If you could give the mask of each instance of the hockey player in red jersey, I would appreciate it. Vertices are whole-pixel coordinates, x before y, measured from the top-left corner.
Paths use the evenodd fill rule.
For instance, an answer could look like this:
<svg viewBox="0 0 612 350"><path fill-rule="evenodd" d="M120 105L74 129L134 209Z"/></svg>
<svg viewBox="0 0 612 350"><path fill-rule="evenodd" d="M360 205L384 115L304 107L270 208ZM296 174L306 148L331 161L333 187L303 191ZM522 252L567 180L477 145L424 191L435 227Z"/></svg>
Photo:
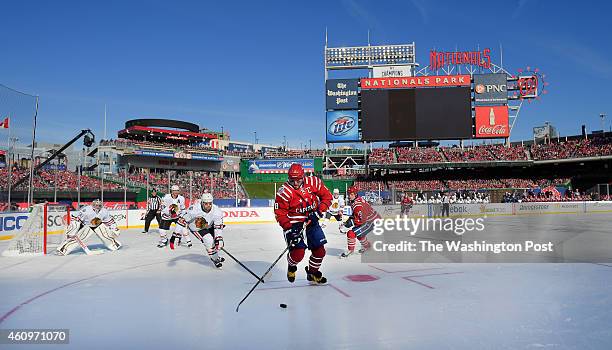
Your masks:
<svg viewBox="0 0 612 350"><path fill-rule="evenodd" d="M352 210L352 214L341 228L347 235L348 250L340 255L340 258L345 258L354 253L357 238L361 245L360 253L365 252L370 246L370 244L366 237L368 233L372 231L374 227L374 220L381 218L379 214L373 209L371 205L358 195L357 187L352 186L348 190L348 197Z"/></svg>
<svg viewBox="0 0 612 350"><path fill-rule="evenodd" d="M317 284L323 284L327 281L319 270L326 252L324 246L327 242L325 235L319 224L320 220L331 204L332 196L330 192L319 178L314 176L304 176L304 170L300 164L295 163L290 166L288 173L289 178L287 182L280 187L276 194L275 203L275 218L284 231L285 240L290 249L287 255L288 265L287 277L290 282L294 282L296 277L297 265L304 257L306 247L311 251L308 268L306 267L307 280ZM304 240L304 231L306 236L306 244Z"/></svg>
<svg viewBox="0 0 612 350"><path fill-rule="evenodd" d="M404 193L402 197L401 204L401 211L400 215L408 215L410 210L412 207L414 203L412 198L406 193Z"/></svg>

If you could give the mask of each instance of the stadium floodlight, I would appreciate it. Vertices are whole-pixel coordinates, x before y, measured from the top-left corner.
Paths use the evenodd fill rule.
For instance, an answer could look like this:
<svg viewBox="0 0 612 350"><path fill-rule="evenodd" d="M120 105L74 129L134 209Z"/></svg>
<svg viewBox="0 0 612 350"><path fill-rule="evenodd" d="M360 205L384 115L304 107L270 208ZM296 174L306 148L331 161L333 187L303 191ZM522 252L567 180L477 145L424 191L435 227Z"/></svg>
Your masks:
<svg viewBox="0 0 612 350"><path fill-rule="evenodd" d="M415 48L414 43L410 44L348 47L337 47L325 48L325 63L326 69L351 69L366 68L374 66L403 65L415 65Z"/></svg>

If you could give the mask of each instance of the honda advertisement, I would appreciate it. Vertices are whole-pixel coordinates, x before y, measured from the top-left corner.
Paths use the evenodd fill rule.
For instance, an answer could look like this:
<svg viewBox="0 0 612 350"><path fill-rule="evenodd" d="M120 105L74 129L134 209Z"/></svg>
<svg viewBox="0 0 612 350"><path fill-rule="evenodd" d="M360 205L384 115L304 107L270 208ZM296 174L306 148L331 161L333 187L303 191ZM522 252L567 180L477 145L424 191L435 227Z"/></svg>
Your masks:
<svg viewBox="0 0 612 350"><path fill-rule="evenodd" d="M327 112L326 121L326 143L339 142L354 142L359 141L358 122L358 110L350 110L348 111L331 111Z"/></svg>
<svg viewBox="0 0 612 350"><path fill-rule="evenodd" d="M326 107L328 110L343 109L358 109L358 79L331 79L326 81Z"/></svg>
<svg viewBox="0 0 612 350"><path fill-rule="evenodd" d="M494 74L480 74L474 75L474 100L476 106L485 105L502 105L507 104L508 100L507 83L506 73Z"/></svg>
<svg viewBox="0 0 612 350"><path fill-rule="evenodd" d="M306 172L314 173L314 159L274 159L272 160L250 160L248 164L248 169L249 173L254 174L263 173L261 174L287 173L290 166L294 163L301 164L305 171Z"/></svg>
<svg viewBox="0 0 612 350"><path fill-rule="evenodd" d="M509 137L509 115L508 106L476 106L475 109L476 116L475 117L475 138L504 138Z"/></svg>

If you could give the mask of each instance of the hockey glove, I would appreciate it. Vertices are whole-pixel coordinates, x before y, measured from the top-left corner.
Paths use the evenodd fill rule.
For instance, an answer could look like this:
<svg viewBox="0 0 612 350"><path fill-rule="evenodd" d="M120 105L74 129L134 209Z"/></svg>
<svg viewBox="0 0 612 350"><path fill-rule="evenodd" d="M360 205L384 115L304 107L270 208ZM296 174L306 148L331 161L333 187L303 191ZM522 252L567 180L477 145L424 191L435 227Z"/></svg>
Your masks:
<svg viewBox="0 0 612 350"><path fill-rule="evenodd" d="M324 213L323 215L320 211L316 210L316 211L310 213L308 217L312 224L317 223L318 223L318 221L324 218Z"/></svg>
<svg viewBox="0 0 612 350"><path fill-rule="evenodd" d="M224 242L223 237L219 236L216 236L214 240L215 244L215 248L217 251L221 250L224 246Z"/></svg>
<svg viewBox="0 0 612 350"><path fill-rule="evenodd" d="M294 247L299 244L303 242L303 223L294 223L291 228L291 229L284 231L285 239L289 247Z"/></svg>

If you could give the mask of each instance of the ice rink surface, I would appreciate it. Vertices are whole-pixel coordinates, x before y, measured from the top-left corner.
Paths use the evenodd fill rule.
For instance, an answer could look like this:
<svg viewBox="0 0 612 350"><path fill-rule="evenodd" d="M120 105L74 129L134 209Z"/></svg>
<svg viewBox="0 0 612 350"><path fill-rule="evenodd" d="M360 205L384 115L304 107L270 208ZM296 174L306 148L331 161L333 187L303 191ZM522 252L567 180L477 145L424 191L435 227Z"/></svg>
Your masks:
<svg viewBox="0 0 612 350"><path fill-rule="evenodd" d="M404 349L612 349L612 264L575 263L567 264L365 264L357 255L341 261L337 256L345 249L346 238L337 233L337 225L333 223L326 229L329 242L322 270L329 280L327 286L310 286L305 280L303 261L298 271L298 279L293 285L286 281L286 260L282 259L265 282L261 284L236 313L235 307L257 280L227 257L222 270L215 270L198 241L192 248L179 247L175 250L156 248L157 234L142 235L139 230L125 230L120 238L124 245L120 251L87 256L79 250L67 257L0 258L0 329L25 328L70 328L70 345L0 345L2 349L46 348L51 349ZM281 232L276 224L228 225L224 235L227 250L259 274L263 273L285 247ZM548 220L542 229L549 233L581 230L590 217L598 223L593 228L611 234L612 213L583 215L555 215L559 220ZM516 219L496 218L492 224L504 227L509 219L517 227ZM93 248L104 249L95 236L88 242ZM1 251L7 246L7 241L0 243ZM288 304L288 309L279 308L280 303Z"/></svg>

